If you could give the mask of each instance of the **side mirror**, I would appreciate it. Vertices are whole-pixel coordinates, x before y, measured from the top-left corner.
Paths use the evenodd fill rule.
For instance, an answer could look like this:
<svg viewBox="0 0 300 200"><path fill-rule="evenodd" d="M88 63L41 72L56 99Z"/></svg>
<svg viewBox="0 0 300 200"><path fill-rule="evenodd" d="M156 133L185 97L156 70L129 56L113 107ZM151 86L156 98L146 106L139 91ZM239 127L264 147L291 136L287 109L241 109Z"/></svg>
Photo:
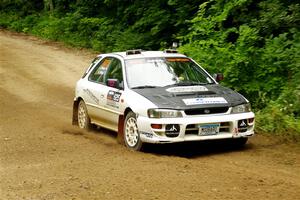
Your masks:
<svg viewBox="0 0 300 200"><path fill-rule="evenodd" d="M108 79L106 82L106 84L107 86L119 89L123 89L123 88L118 79Z"/></svg>
<svg viewBox="0 0 300 200"><path fill-rule="evenodd" d="M221 73L216 73L218 74L214 74L214 76L213 76L216 81L219 82L223 81L224 79L224 75Z"/></svg>

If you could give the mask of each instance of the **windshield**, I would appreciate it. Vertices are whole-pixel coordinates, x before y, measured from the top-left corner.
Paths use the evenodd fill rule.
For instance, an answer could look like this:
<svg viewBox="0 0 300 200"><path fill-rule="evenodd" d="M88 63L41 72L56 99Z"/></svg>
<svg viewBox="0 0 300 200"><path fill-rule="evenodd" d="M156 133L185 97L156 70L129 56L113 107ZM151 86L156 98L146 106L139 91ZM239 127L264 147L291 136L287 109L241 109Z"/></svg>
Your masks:
<svg viewBox="0 0 300 200"><path fill-rule="evenodd" d="M126 73L128 85L130 88L147 87L162 87L172 85L202 85L215 83L200 67L188 58L146 58L132 59L125 61L126 67Z"/></svg>

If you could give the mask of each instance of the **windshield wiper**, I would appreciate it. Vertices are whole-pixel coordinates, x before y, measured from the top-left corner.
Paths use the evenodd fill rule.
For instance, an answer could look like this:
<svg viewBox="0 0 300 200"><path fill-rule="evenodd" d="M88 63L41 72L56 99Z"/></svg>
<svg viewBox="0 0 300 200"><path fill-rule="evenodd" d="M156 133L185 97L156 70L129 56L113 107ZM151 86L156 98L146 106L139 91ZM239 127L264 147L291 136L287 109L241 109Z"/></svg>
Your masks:
<svg viewBox="0 0 300 200"><path fill-rule="evenodd" d="M157 86L154 86L146 85L144 86L139 86L130 88L133 89L139 89L152 88L157 88Z"/></svg>

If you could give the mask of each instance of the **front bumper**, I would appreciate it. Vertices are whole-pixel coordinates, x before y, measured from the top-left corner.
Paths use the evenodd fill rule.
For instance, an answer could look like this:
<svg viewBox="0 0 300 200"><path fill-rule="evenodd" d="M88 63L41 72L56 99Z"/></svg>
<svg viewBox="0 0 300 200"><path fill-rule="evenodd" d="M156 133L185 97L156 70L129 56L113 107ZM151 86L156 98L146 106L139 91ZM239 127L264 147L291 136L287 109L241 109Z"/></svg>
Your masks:
<svg viewBox="0 0 300 200"><path fill-rule="evenodd" d="M140 133L140 138L143 142L150 143L170 143L190 141L210 140L231 138L248 137L254 135L254 118L255 116L253 112L246 113L232 114L227 114L195 116L187 116L180 118L165 118L157 119L140 116L137 119L137 121ZM219 132L217 134L209 135L199 135L199 126L208 124L219 124L220 126ZM167 124L172 124L179 125L180 129L178 136L174 137L170 137L165 134ZM163 128L159 129L155 129L151 127L151 124L161 124ZM247 126L242 128L238 125L242 120L246 120Z"/></svg>

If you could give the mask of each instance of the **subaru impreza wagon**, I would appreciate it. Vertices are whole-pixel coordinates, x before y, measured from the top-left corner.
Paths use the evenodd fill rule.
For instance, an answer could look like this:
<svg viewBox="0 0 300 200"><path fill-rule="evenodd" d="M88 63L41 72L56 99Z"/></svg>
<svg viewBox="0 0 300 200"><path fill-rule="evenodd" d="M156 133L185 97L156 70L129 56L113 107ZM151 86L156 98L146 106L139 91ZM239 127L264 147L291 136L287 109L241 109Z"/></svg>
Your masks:
<svg viewBox="0 0 300 200"><path fill-rule="evenodd" d="M170 143L192 141L224 139L230 139L239 144L245 144L249 136L254 134L254 121L255 116L251 109L249 101L239 93L218 84L219 74L214 77L190 58L174 50L156 51L131 50L124 52L118 52L98 55L92 62L80 80L77 82L73 107L73 124L87 130L92 124L115 131L129 149L141 150L144 143Z"/></svg>

